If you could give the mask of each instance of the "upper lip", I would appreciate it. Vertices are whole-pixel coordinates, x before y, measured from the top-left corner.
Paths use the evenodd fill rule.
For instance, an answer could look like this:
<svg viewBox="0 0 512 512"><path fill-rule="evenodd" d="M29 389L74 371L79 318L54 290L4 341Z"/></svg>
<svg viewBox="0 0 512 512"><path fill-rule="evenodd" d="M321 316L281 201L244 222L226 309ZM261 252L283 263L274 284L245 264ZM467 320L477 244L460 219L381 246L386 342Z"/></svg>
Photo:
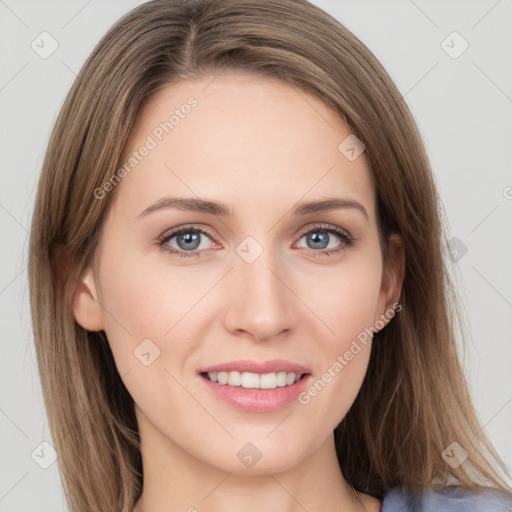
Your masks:
<svg viewBox="0 0 512 512"><path fill-rule="evenodd" d="M263 361L245 360L232 361L211 366L200 369L198 373L225 372L237 371L241 373L247 372L262 374L283 372L299 374L306 374L311 372L309 368L286 360L278 359Z"/></svg>

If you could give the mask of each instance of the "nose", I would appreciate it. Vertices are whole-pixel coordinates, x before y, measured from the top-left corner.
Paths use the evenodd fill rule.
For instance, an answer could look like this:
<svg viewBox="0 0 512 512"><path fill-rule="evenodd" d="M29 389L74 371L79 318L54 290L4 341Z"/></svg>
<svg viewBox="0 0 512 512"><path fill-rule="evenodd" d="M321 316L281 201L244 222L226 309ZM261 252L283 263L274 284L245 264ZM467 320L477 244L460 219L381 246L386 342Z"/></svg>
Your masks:
<svg viewBox="0 0 512 512"><path fill-rule="evenodd" d="M275 258L269 257L265 251L255 262L248 263L240 258L235 263L235 268L228 274L229 284L227 288L229 306L224 314L224 325L228 331L239 336L243 335L258 341L263 341L286 335L295 329L298 316L296 310L298 302L284 273Z"/></svg>

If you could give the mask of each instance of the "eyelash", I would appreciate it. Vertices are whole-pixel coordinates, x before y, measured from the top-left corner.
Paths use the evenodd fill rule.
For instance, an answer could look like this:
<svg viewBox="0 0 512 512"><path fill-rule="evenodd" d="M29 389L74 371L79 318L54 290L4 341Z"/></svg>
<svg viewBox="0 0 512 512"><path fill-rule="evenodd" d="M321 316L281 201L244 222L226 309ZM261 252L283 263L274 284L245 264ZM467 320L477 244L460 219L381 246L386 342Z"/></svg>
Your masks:
<svg viewBox="0 0 512 512"><path fill-rule="evenodd" d="M306 249L313 257L326 256L342 252L344 250L351 247L356 239L345 231L332 225L324 225L320 224L302 232L298 239L299 242L305 235L316 232L325 232L333 234L339 237L342 241L342 247L336 249L322 250ZM203 250L186 251L174 249L166 244L173 238L184 233L197 232L206 235L215 242L215 237L207 229L197 226L190 225L178 228L173 231L158 238L158 246L165 252L182 257L194 257L199 258L200 254Z"/></svg>

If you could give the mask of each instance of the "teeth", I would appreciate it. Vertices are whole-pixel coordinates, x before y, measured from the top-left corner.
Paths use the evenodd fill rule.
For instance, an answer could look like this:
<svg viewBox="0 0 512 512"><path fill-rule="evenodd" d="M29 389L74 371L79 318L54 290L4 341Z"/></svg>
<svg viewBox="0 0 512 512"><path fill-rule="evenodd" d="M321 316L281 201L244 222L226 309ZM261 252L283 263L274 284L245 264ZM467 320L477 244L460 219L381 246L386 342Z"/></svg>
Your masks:
<svg viewBox="0 0 512 512"><path fill-rule="evenodd" d="M213 382L225 385L250 389L274 389L292 384L300 380L302 374L298 374L291 372L284 372L261 374L246 372L231 371L233 372L213 372L207 373L207 377Z"/></svg>
<svg viewBox="0 0 512 512"><path fill-rule="evenodd" d="M242 385L242 375L240 372L234 371L228 373L228 385L233 386L238 386Z"/></svg>

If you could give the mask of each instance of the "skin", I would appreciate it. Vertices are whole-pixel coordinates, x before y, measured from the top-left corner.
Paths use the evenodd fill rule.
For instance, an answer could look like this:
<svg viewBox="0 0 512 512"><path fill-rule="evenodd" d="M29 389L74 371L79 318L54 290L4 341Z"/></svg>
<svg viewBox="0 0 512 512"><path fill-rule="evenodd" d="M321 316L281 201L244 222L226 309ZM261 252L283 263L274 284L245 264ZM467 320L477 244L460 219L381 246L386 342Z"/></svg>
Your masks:
<svg viewBox="0 0 512 512"><path fill-rule="evenodd" d="M394 271L383 269L378 234L374 187L365 154L350 162L337 148L350 132L338 115L319 100L276 80L232 73L169 85L148 99L131 133L120 165L138 148L159 124L193 95L199 103L117 186L94 260L84 273L75 295L74 312L77 322L87 330L105 330L121 377L134 400L142 444L145 486L134 512L211 511L291 511L364 510L340 472L336 457L333 431L355 400L368 366L370 342L305 406L297 401L272 413L255 413L236 410L208 392L196 372L200 368L237 359L265 360L281 358L307 366L316 381L365 329L373 325L398 300L403 278L404 256L400 238L394 234L389 241L397 265ZM201 234L200 258L172 255L158 247L158 238L178 226L191 224L208 229L214 236ZM138 219L140 213L166 195L218 200L235 210L233 218L169 208L160 209ZM335 197L350 198L364 206L368 219L354 207L299 216L291 212L296 203ZM247 263L235 250L248 235L254 238L264 251L253 263ZM148 337L161 353L148 367L133 355L138 345ZM249 441L263 454L260 460L250 468L241 463L236 453ZM349 248L343 240L316 227L319 223L341 228L357 239ZM328 239L320 248L301 234L311 228ZM380 500L361 494L366 511L380 511ZM188 245L175 237L166 245L185 253ZM342 251L328 256L320 252L342 247Z"/></svg>

